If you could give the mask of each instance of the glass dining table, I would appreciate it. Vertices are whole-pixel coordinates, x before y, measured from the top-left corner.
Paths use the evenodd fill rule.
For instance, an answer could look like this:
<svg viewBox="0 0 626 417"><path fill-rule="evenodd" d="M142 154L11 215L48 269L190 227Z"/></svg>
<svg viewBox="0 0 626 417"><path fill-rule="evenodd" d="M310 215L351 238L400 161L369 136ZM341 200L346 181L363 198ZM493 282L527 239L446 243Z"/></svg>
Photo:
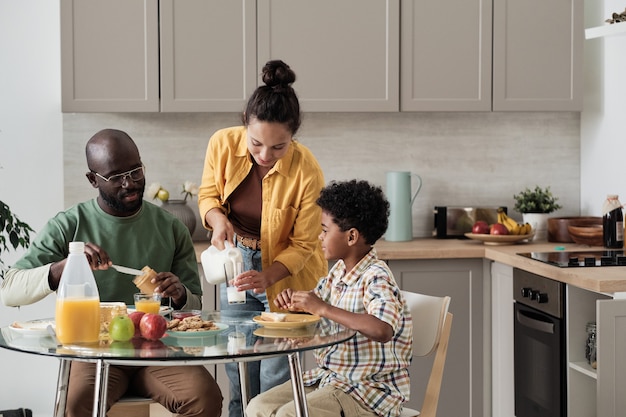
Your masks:
<svg viewBox="0 0 626 417"><path fill-rule="evenodd" d="M201 318L215 322L212 330L167 332L166 336L156 341L137 338L127 342L113 342L104 338L99 343L91 345L63 345L58 343L51 329L44 325L48 322L53 324L53 319L32 321L33 326L13 325L0 328L0 347L29 354L49 356L60 359L54 417L64 417L70 368L73 360L97 363L93 417L105 417L109 365L150 366L207 365L234 362L238 363L241 383L242 404L247 404L249 397L247 362L287 355L297 417L308 417L300 357L301 352L338 344L350 339L356 332L330 320L306 314L290 314L285 322L267 322L260 319L261 312L239 311L208 312L203 310Z"/></svg>

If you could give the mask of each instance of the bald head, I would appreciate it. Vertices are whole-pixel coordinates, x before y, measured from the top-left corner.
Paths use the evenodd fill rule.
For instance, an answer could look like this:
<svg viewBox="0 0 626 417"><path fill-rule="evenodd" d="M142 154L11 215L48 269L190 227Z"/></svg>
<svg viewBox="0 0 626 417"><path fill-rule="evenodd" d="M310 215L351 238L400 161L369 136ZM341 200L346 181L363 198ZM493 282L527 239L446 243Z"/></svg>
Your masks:
<svg viewBox="0 0 626 417"><path fill-rule="evenodd" d="M140 161L139 151L134 142L128 134L120 130L112 129L103 129L90 138L86 146L86 158L89 169L96 172L101 172L105 169L114 169L119 166L123 171L123 165L127 165L128 161Z"/></svg>

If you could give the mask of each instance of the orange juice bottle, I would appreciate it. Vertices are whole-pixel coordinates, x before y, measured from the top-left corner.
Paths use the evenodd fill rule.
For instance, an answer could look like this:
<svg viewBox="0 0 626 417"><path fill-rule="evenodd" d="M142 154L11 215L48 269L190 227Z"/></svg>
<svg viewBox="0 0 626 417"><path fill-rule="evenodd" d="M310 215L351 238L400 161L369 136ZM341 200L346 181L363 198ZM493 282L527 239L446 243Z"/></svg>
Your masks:
<svg viewBox="0 0 626 417"><path fill-rule="evenodd" d="M63 344L85 344L98 342L100 330L100 316L99 295L95 279L84 252L84 242L69 242L69 255L62 274L57 294L55 317L56 334L59 341Z"/></svg>

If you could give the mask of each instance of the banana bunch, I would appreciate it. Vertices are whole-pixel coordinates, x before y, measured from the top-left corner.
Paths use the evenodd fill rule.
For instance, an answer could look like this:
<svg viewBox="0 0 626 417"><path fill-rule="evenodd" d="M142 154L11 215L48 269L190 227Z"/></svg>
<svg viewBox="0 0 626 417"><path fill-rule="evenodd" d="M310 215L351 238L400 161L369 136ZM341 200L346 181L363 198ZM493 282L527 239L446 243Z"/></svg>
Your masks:
<svg viewBox="0 0 626 417"><path fill-rule="evenodd" d="M508 230L510 235L524 235L528 234L532 231L532 227L529 223L521 224L518 223L507 215L504 210L500 208L498 211L498 222L504 225Z"/></svg>

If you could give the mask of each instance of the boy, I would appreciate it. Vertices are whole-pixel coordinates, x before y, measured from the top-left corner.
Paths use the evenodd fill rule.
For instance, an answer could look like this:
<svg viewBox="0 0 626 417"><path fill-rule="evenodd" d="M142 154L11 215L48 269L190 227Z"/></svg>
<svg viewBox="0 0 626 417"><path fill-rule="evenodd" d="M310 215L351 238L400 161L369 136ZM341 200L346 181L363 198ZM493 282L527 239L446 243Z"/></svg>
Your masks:
<svg viewBox="0 0 626 417"><path fill-rule="evenodd" d="M407 306L393 277L385 262L378 260L373 245L385 232L388 224L389 205L381 189L363 181L352 180L345 182L333 182L322 190L317 202L322 209L322 232L319 236L326 259L337 261L326 277L322 279L313 291L294 291L287 288L277 296L275 303L279 308L316 314L358 331L355 337L341 344L315 350L317 367L303 374L309 414L316 417L399 416L403 402L408 401L410 386L408 370L412 354L412 321ZM287 382L271 389L252 399L247 408L247 415L256 417L291 416L295 415L291 384Z"/></svg>

